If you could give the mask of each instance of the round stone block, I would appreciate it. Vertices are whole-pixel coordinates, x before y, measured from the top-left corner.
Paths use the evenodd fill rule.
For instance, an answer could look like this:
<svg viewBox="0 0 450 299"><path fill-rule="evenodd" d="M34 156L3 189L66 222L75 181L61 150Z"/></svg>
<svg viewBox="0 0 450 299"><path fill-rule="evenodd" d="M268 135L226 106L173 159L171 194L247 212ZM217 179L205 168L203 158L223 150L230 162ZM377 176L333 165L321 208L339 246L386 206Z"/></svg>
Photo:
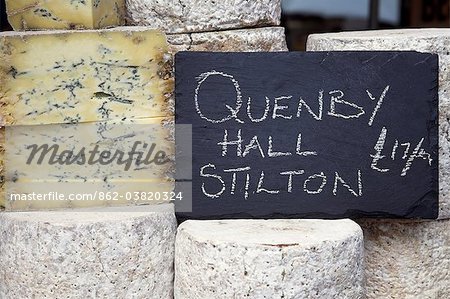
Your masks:
<svg viewBox="0 0 450 299"><path fill-rule="evenodd" d="M367 299L392 298L412 299L419 298L427 299L443 298L449 298L450 294L450 220L430 221L413 221L407 220L403 221L381 220L362 220L358 221L364 231L365 243L365 257L367 295Z"/></svg>
<svg viewBox="0 0 450 299"><path fill-rule="evenodd" d="M223 220L221 221L186 221L179 226L176 241L175 267L176 271L175 286L175 299L252 298L284 299L291 298L363 298L364 293L363 262L363 239L361 227L350 220Z"/></svg>
<svg viewBox="0 0 450 299"><path fill-rule="evenodd" d="M281 51L288 51L287 47L284 28L280 27L265 27L258 28L209 32L186 34L175 34L167 35L167 39L170 47L171 52L175 53L181 51L201 51L224 52L235 52L239 51L250 52L257 52L264 51L268 52Z"/></svg>
<svg viewBox="0 0 450 299"><path fill-rule="evenodd" d="M450 137L449 133L450 129L450 29L406 29L404 30L385 30L316 34L310 35L308 39L307 46L307 51L348 51L352 50L381 51L395 51L393 50L428 52L434 53L439 55L439 198L439 219L450 219Z"/></svg>
<svg viewBox="0 0 450 299"><path fill-rule="evenodd" d="M173 205L165 204L149 206L106 208L74 211L28 212L0 213L0 299L24 298L164 298L173 298L173 266L176 223Z"/></svg>

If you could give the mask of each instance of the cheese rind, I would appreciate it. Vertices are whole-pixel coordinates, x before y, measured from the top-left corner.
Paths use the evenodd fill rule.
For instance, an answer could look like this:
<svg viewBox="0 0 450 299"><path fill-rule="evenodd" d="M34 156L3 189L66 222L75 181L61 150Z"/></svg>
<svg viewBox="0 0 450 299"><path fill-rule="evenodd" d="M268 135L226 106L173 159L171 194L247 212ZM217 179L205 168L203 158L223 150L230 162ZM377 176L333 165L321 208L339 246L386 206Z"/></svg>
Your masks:
<svg viewBox="0 0 450 299"><path fill-rule="evenodd" d="M237 220L199 221L187 220L178 227L175 248L175 298L206 298L211 299L236 298L364 298L364 259L363 235L360 227L351 220L303 220L299 219L261 220Z"/></svg>
<svg viewBox="0 0 450 299"><path fill-rule="evenodd" d="M2 108L0 114L3 125L33 125L59 123L75 123L114 119L154 117L162 117L173 114L169 104L174 82L171 77L171 61L165 36L162 32L141 27L122 27L113 29L77 31L0 32L0 104Z"/></svg>
<svg viewBox="0 0 450 299"><path fill-rule="evenodd" d="M308 36L307 51L416 51L421 52L434 53L439 55L439 169L439 219L450 219L450 140L449 135L450 123L450 29L400 29L396 30L383 30L318 34Z"/></svg>
<svg viewBox="0 0 450 299"><path fill-rule="evenodd" d="M235 30L229 30L212 32L208 32L185 34L171 34L167 36L168 41L170 48L173 53L180 51L202 51L225 52L247 51L251 52L266 51L270 52L277 51L287 51L286 39L283 27L265 27L259 28Z"/></svg>
<svg viewBox="0 0 450 299"><path fill-rule="evenodd" d="M74 211L12 213L0 213L0 278L0 298L133 298L164 299L173 298L173 275L174 243L177 223L172 205L159 205L144 207L86 209Z"/></svg>
<svg viewBox="0 0 450 299"><path fill-rule="evenodd" d="M6 4L8 19L14 30L43 29L95 29L123 25L125 21L125 0L6 0Z"/></svg>

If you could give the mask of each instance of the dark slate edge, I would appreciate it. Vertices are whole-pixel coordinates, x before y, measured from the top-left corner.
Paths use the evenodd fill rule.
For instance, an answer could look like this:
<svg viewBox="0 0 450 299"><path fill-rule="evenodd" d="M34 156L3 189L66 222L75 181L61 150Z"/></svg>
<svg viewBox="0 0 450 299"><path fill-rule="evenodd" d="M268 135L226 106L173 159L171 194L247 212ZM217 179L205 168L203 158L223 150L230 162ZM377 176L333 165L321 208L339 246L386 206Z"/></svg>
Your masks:
<svg viewBox="0 0 450 299"><path fill-rule="evenodd" d="M439 153L440 148L439 145L439 117L440 113L439 108L439 56L436 54L431 54L431 59L430 63L437 76L433 81L432 84L436 91L430 106L430 118L429 127L430 135L430 147L439 150L436 154L436 163L433 165L431 170L433 175L431 185L432 183L432 190L436 190L436 194L432 194L436 197L435 204L431 207L426 207L433 210L435 217L432 219L437 219L439 216L439 207L440 203L439 198L439 162L440 164ZM411 216L416 216L412 212ZM434 107L438 107L435 110Z"/></svg>

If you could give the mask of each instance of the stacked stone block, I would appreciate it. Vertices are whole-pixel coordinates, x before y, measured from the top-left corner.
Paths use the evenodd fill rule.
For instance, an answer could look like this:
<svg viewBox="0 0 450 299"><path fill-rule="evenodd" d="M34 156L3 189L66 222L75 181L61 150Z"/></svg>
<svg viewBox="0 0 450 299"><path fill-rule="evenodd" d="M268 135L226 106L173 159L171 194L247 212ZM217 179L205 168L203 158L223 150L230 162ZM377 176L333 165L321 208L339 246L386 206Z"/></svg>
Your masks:
<svg viewBox="0 0 450 299"><path fill-rule="evenodd" d="M237 51L286 51L287 49L284 32L284 28L280 27L281 11L281 0L256 0L252 1L242 0L205 1L191 0L172 1L168 0L126 0L127 10L127 23L131 25L150 26L163 30L168 36L168 40L173 52L182 51L226 51L230 52Z"/></svg>

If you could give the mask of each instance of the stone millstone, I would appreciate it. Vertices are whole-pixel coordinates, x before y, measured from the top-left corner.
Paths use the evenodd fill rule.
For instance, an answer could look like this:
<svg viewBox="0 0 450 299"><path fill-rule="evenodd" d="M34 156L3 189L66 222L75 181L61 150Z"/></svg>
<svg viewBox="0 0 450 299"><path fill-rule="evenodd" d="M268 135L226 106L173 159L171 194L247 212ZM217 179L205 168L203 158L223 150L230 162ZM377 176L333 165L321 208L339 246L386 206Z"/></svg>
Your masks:
<svg viewBox="0 0 450 299"><path fill-rule="evenodd" d="M176 1L170 0L126 0L127 12L127 22L131 25L139 25L150 26L161 29L168 33L200 32L240 28L256 27L260 27L268 25L279 25L281 16L281 0L222 0L218 1L212 0L180 0Z"/></svg>
<svg viewBox="0 0 450 299"><path fill-rule="evenodd" d="M435 53L439 55L439 115L439 192L440 208L439 219L450 219L450 105L450 29L411 29L407 30L389 30L320 34L311 35L308 39L307 46L307 51L333 51L356 50L366 50L371 51L378 50L382 51L395 50L404 50Z"/></svg>
<svg viewBox="0 0 450 299"><path fill-rule="evenodd" d="M175 299L218 298L346 298L362 298L364 294L363 277L363 238L361 229L354 221L346 220L226 220L222 221L186 221L179 226L176 242L175 273Z"/></svg>
<svg viewBox="0 0 450 299"><path fill-rule="evenodd" d="M110 208L96 209L73 212L42 212L0 213L0 298L156 298L173 298L173 265L176 224L173 205L160 205L120 208Z"/></svg>
<svg viewBox="0 0 450 299"><path fill-rule="evenodd" d="M280 27L268 27L262 28L222 31L186 34L173 34L167 36L169 46L172 52L185 51L202 51L225 52L248 51L254 52L259 51L265 51L269 52L278 51L288 51L285 37L284 28Z"/></svg>
<svg viewBox="0 0 450 299"><path fill-rule="evenodd" d="M367 299L390 298L448 298L450 291L450 220L444 220L427 222L409 221L394 222L387 220L362 220L358 223L363 227L365 239L365 261L367 284Z"/></svg>

